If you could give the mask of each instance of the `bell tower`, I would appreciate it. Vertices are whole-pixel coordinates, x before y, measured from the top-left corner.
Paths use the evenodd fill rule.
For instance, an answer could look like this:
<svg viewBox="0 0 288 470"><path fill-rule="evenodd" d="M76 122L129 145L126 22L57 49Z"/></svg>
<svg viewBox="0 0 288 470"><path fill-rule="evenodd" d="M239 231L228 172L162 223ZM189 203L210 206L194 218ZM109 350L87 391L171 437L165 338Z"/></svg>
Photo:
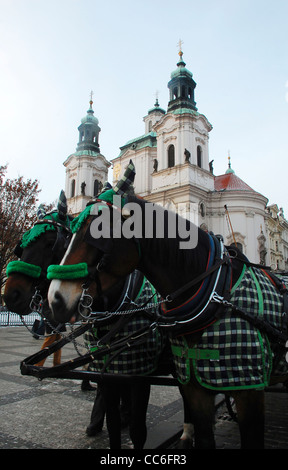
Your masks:
<svg viewBox="0 0 288 470"><path fill-rule="evenodd" d="M100 152L99 139L99 135L101 130L98 119L94 115L92 96L94 95L92 91L90 95L89 108L86 115L82 118L81 123L78 128L79 134L79 140L77 145L76 152L70 155L63 164L66 169L66 178L65 191L68 204L69 212L75 215L79 214L85 207L88 201L99 193L108 177L108 169L111 165Z"/></svg>
<svg viewBox="0 0 288 470"><path fill-rule="evenodd" d="M79 141L77 147L77 151L86 150L90 150L100 154L99 139L99 134L101 130L99 126L99 121L94 115L94 111L92 107L93 103L92 99L93 93L91 90L90 97L90 103L89 101L90 106L85 117L82 118L80 126L78 127L79 135Z"/></svg>
<svg viewBox="0 0 288 470"><path fill-rule="evenodd" d="M196 87L196 83L193 79L192 73L186 68L186 64L183 59L183 53L181 49L182 45L182 41L180 39L179 44L179 55L180 59L177 65L177 69L171 73L171 79L168 84L170 99L168 106L167 112L171 112L181 108L185 108L190 109L197 111L196 103L194 97L194 91Z"/></svg>

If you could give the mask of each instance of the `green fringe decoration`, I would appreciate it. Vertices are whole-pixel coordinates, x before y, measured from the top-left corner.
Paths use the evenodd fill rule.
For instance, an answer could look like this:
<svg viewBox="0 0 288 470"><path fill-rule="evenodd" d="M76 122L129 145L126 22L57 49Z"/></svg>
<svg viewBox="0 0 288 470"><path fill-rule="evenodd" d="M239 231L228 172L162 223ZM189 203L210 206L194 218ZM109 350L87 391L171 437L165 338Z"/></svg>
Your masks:
<svg viewBox="0 0 288 470"><path fill-rule="evenodd" d="M86 263L78 263L80 264L68 265L50 265L48 268L47 273L47 277L49 280L52 279L73 279L84 278L88 276L89 275L88 271L88 267Z"/></svg>
<svg viewBox="0 0 288 470"><path fill-rule="evenodd" d="M29 230L25 232L22 238L21 245L22 248L26 248L29 245L35 240L43 233L47 231L55 231L56 229L53 225L49 224L41 223L42 224L37 224ZM68 227L70 224L69 218L67 217L65 224L63 224L63 220L59 219L59 215L58 212L53 212L53 213L46 215L43 220L47 220L48 221L52 219L57 222L58 222Z"/></svg>
<svg viewBox="0 0 288 470"><path fill-rule="evenodd" d="M21 261L12 261L7 265L6 272L7 276L8 276L12 273L20 273L35 278L39 278L41 273L41 267L36 265L31 264Z"/></svg>
<svg viewBox="0 0 288 470"><path fill-rule="evenodd" d="M90 213L93 207L93 204L92 204L88 206L79 214L79 216L75 218L71 221L70 227L73 234L77 232L85 221L90 215Z"/></svg>
<svg viewBox="0 0 288 470"><path fill-rule="evenodd" d="M94 206L95 202L94 204L90 204L80 213L78 217L71 221L70 226L72 233L76 233L81 227L82 225L89 216L91 211ZM96 198L107 202L111 204L113 204L113 198L116 194L116 193L113 189L109 189L98 196ZM121 197L121 206L123 207L125 203L125 199Z"/></svg>

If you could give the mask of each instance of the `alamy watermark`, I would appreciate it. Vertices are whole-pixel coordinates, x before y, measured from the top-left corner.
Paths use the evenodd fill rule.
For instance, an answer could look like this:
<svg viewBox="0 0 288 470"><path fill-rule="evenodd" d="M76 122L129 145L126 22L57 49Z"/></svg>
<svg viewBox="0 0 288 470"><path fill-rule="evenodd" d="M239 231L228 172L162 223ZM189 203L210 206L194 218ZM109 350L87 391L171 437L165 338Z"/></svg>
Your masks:
<svg viewBox="0 0 288 470"><path fill-rule="evenodd" d="M112 224L111 228L111 218L109 205L106 204L105 201L94 204L91 210L90 214L96 216L90 226L90 233L92 237L96 239L103 238L119 238L123 237L128 239L137 238L179 238L179 249L191 249L196 247L198 242L198 229L197 225L198 217L198 205L195 203L180 203L176 207L170 205L169 210L166 210L158 204L151 203L139 204L136 202L128 202L121 210L121 197L116 194L113 198Z"/></svg>

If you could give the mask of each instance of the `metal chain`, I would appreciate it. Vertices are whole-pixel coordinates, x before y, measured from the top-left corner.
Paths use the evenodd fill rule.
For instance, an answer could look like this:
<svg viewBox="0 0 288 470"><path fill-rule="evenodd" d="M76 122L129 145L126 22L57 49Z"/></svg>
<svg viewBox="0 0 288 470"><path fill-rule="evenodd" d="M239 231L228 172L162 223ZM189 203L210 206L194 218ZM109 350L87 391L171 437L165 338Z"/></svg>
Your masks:
<svg viewBox="0 0 288 470"><path fill-rule="evenodd" d="M104 312L93 312L91 308L92 303L93 299L90 295L86 294L87 289L83 288L83 289L78 305L78 312L84 320L88 321L86 320L93 318L97 319L97 315L100 316L100 315L105 316L108 318L111 316L122 315L128 315L142 311L145 307L145 309L151 309L156 308L160 305L166 302L170 302L171 301L168 296L164 299L162 299L154 303L149 305L148 303L136 308L127 310L119 310L112 312L108 311ZM82 308L87 310L91 312L86 316L82 313ZM132 304L136 306L137 304L133 301L127 297L130 302L130 306ZM153 294L150 300L157 294ZM82 301L88 301L87 305Z"/></svg>
<svg viewBox="0 0 288 470"><path fill-rule="evenodd" d="M36 287L35 292L32 298L30 303L30 307L31 311L37 312L52 330L52 333L47 335L39 335L36 333L37 336L44 339L55 334L59 334L62 338L62 339L66 339L68 337L64 333L57 330L45 316L43 313L43 299L40 293ZM87 352L90 352L90 347L84 343L84 345L76 341L76 339L72 336L72 340L68 340L73 344L76 351L79 356L84 356L80 352L78 348L86 348ZM34 335L33 331L29 329L22 316L20 316L22 322L29 332ZM71 332L73 333L73 327L74 326L70 325ZM93 324L91 321L91 328Z"/></svg>

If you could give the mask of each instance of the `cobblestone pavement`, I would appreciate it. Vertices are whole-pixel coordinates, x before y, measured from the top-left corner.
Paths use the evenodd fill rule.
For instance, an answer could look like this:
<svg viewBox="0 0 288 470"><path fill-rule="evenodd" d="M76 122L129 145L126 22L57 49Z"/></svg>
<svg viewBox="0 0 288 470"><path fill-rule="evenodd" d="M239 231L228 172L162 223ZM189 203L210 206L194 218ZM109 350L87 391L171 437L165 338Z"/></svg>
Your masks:
<svg viewBox="0 0 288 470"><path fill-rule="evenodd" d="M95 437L88 437L84 432L90 420L90 416L96 392L81 392L81 382L77 380L57 379L48 378L40 382L34 377L22 376L19 369L20 361L39 350L42 342L33 338L24 327L0 328L0 449L109 449L108 435L105 425L103 431ZM148 435L145 449L155 449L167 446L167 439L181 432L183 420L182 401L177 387L152 386L147 416ZM266 448L277 449L288 449L288 393L266 393L267 406L266 421ZM239 449L239 436L237 424L230 419L225 407L220 407L215 429L217 449ZM62 360L67 360L77 356L72 344L63 347ZM128 431L124 430L122 434L122 449L131 449L132 445L130 441ZM47 367L53 363L50 356L46 361Z"/></svg>

